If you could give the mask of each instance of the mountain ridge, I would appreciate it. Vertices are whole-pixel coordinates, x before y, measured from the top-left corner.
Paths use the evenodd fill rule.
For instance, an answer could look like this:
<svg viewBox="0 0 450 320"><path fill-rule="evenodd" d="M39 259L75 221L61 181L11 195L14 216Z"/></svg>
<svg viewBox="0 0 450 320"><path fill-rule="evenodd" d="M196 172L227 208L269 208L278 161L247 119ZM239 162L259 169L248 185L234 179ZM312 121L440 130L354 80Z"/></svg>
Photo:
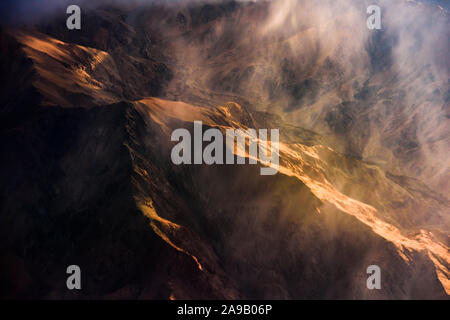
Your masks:
<svg viewBox="0 0 450 320"><path fill-rule="evenodd" d="M2 32L2 77L8 85L1 91L1 141L7 153L2 154L0 170L4 183L1 188L2 266L5 282L1 295L8 297L218 299L367 298L448 298L449 289L448 219L449 200L418 178L391 172L377 162L372 164L356 153L332 148L328 135L284 121L287 116L264 108L261 100L245 92L239 84L251 82L257 72L241 60L236 61L238 71L223 67L238 57L235 44L245 53L249 45L245 40L235 41L234 30L249 17L265 16L265 6L250 5L228 9L212 7L189 12L198 22L185 32L182 17L169 10L143 11L143 17L164 13L169 25L174 24L180 29L172 38L191 37L193 45L186 50L186 60L170 55L171 47L180 45L150 32L144 27L138 32L126 22L120 10L100 13L102 27L88 40L66 42L67 32L47 26L48 36L41 29ZM260 177L258 166L174 166L170 160L170 134L176 127L191 130L194 120L202 120L206 127L225 128L279 128L281 136L280 151L280 171L275 177ZM359 119L354 115L356 108L370 108L370 99L378 100L380 90L368 81L354 97L359 101L327 106L337 111L326 114L325 121L339 134L346 134ZM298 61L286 59L283 86L274 85L274 96L288 89L300 100L314 102L317 96L316 78L301 79L293 70ZM85 294L65 293L63 267L77 259L89 277ZM371 263L382 266L383 292L370 291L365 287L366 269ZM207 65L215 61L222 66L211 73L193 75L197 63L186 63L198 52L210 54ZM322 52L322 77L340 77L339 67ZM295 45L307 33L314 52L317 32L303 28L300 33L282 40ZM220 28L229 15L240 19L233 29ZM401 101L400 93L387 93L382 90L389 99ZM177 70L184 60L188 70ZM148 31L153 40L141 38ZM107 26L114 26L114 32L105 32ZM297 82L293 87L283 87L290 82ZM359 148L357 140L350 148ZM90 43L103 48L84 46Z"/></svg>

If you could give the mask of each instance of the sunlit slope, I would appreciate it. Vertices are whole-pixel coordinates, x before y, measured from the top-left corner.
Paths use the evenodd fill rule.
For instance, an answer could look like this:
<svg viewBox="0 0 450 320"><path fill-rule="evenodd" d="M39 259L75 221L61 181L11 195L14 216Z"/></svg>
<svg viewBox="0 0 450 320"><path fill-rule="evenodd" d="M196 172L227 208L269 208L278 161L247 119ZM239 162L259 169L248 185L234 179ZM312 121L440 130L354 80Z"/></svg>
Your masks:
<svg viewBox="0 0 450 320"><path fill-rule="evenodd" d="M208 106L233 101L261 110L279 114L288 122L322 134L325 143L335 150L373 162L396 175L404 175L418 178L431 188L449 191L449 162L446 153L450 146L449 133L448 53L450 46L448 39L449 13L434 5L425 5L410 1L395 1L385 4L383 29L379 31L367 30L359 1L340 1L324 4L315 1L275 1L269 5L264 2L234 7L228 11L220 6L200 7L196 10L162 11L160 28L146 21L156 19L155 12L146 10L136 22L150 33L156 29L167 38L165 52L173 58L174 79L168 85L166 97L171 100L181 100ZM197 13L206 20L199 24Z"/></svg>
<svg viewBox="0 0 450 320"><path fill-rule="evenodd" d="M302 181L315 196L322 201L333 205L341 211L353 216L366 225L376 234L395 245L399 255L408 263L416 251L426 253L433 262L439 279L448 292L449 288L449 268L450 259L445 238L440 237L440 232L447 233L448 220L445 214L449 208L448 202L440 196L417 191L414 195L405 187L393 181L377 166L343 156L319 144L305 145L301 135L297 136L288 130L284 133L281 125L280 154L281 160L280 175L292 176ZM258 128L259 124L256 117L235 103L213 109L190 106L180 102L173 102L152 98L135 103L138 110L146 116L148 120L155 123L168 135L173 124L202 120L208 127L217 127L223 130L227 128ZM430 210L442 212L437 221L428 221ZM435 237L430 230L437 226L442 228ZM317 211L321 210L319 205Z"/></svg>
<svg viewBox="0 0 450 320"><path fill-rule="evenodd" d="M42 105L58 105L64 107L91 107L95 105L103 105L118 102L122 97L121 80L114 62L107 52L74 44L65 43L38 32L14 31L12 35L21 45L26 57L31 59L36 74L33 80L33 84L42 95Z"/></svg>

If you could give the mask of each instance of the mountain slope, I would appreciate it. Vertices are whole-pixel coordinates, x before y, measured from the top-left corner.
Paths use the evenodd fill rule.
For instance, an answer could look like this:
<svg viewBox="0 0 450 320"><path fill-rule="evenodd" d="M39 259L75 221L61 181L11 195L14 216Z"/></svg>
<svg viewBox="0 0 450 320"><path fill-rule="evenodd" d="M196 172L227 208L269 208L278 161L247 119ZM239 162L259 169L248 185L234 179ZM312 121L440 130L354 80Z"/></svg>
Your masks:
<svg viewBox="0 0 450 320"><path fill-rule="evenodd" d="M85 27L90 32L68 33L58 23L1 33L2 79L5 84L0 93L0 141L4 151L0 157L0 204L2 297L15 298L230 299L243 298L318 299L428 298L448 299L450 270L447 185L433 180L420 181L425 176L445 177L447 165L436 171L433 164L412 157L414 126L427 131L439 153L435 165L443 156L447 139L441 112L425 118L426 100L434 108L442 103L442 91L430 102L426 93L442 83L426 86L424 100L418 100L411 117L401 118L409 112L400 92L410 93L407 75L399 81L387 71L382 74L367 69L367 62L390 66L371 50L359 54L352 69L342 71L335 54L340 42L351 36L351 29L344 29L333 43L320 43L329 25L305 20L269 19L273 13L265 2L245 4L231 2L226 4L164 8L103 8L89 11ZM173 165L170 158L172 130L185 127L192 133L194 120L202 120L205 128L280 128L280 172L273 176L260 176L259 165ZM65 268L71 264L79 264L83 271L83 292L67 292ZM366 268L373 263L382 269L382 291L366 289ZM404 156L380 159L371 154L395 148ZM396 172L394 158L403 166L407 162L415 169ZM392 93L380 85L391 76ZM395 110L379 109L387 100ZM321 12L311 4L311 18Z"/></svg>

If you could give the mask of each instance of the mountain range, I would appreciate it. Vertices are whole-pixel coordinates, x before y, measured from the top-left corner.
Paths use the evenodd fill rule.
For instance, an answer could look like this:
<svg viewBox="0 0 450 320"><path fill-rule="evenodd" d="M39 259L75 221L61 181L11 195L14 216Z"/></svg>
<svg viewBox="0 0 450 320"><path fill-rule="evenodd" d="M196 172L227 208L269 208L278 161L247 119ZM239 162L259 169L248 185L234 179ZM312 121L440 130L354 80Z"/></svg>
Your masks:
<svg viewBox="0 0 450 320"><path fill-rule="evenodd" d="M1 298L82 299L448 299L450 288L449 114L450 110L449 11L439 4L408 1L378 1L383 13L381 30L368 30L366 24L368 1L286 0L282 1L233 1L157 3L104 3L82 9L82 30L67 30L65 11L52 11L37 22L4 25L0 34L1 75L0 100L0 240ZM171 162L171 132L181 127L193 132L194 121L202 121L205 127L221 129L280 129L279 174L261 177L259 165L176 165ZM68 291L66 287L66 267L73 264L81 266L83 290ZM377 264L381 270L382 290L368 290L366 267Z"/></svg>

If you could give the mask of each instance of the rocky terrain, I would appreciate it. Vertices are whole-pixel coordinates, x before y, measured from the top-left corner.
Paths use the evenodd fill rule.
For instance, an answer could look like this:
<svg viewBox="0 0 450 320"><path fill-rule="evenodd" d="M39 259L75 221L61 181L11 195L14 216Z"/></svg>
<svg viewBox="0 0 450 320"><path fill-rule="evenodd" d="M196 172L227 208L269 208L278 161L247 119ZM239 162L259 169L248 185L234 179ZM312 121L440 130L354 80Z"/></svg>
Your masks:
<svg viewBox="0 0 450 320"><path fill-rule="evenodd" d="M0 33L1 74L0 105L0 229L1 298L79 299L262 299L447 299L450 292L449 217L449 106L448 11L438 5L399 1L386 5L385 29L371 32L365 28L365 6L354 2L309 1L227 2L166 5L102 5L84 10L82 30L66 30L64 15L51 15L34 25L6 26ZM191 131L196 120L211 128L278 128L280 132L280 167L277 176L260 176L259 165L173 165L170 159L172 130L183 127ZM66 290L66 266L79 264L83 276L81 292ZM373 263L382 269L382 290L368 290L366 268Z"/></svg>

